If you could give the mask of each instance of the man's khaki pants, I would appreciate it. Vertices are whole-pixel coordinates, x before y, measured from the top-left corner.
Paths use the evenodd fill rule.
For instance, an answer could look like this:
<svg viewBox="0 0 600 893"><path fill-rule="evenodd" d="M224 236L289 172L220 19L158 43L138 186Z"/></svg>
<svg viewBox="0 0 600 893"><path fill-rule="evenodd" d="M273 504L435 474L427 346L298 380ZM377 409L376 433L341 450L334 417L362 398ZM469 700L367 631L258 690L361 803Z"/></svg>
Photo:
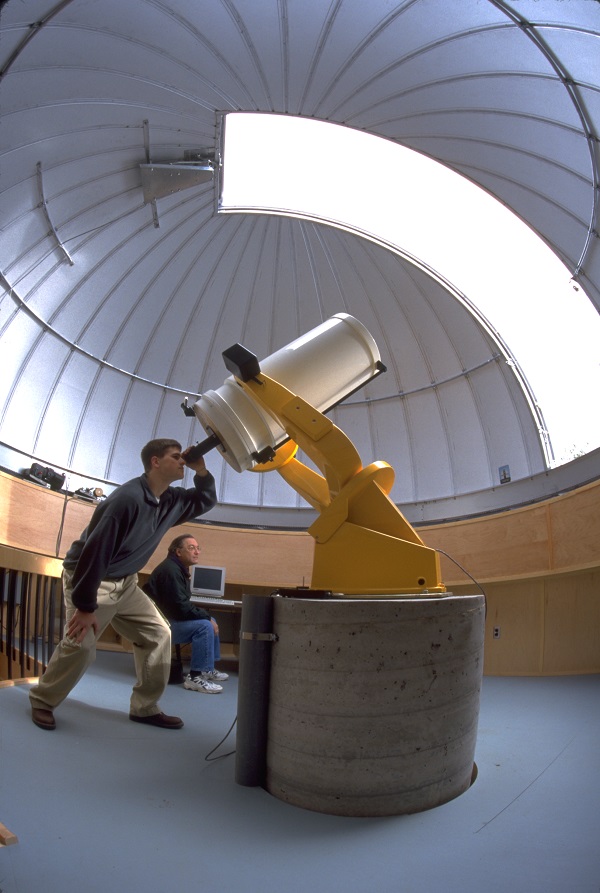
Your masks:
<svg viewBox="0 0 600 893"><path fill-rule="evenodd" d="M97 636L91 628L81 644L77 644L65 634L55 650L44 674L30 692L31 707L53 710L65 699L95 659L97 639L110 623L116 632L132 643L137 680L130 700L130 713L139 716L149 716L160 712L158 702L168 682L171 657L171 640L169 626L153 603L137 585L137 574L118 580L102 581L97 596L98 606L96 612L98 623ZM63 588L66 610L66 626L76 609L71 600L71 572L64 570L63 575Z"/></svg>

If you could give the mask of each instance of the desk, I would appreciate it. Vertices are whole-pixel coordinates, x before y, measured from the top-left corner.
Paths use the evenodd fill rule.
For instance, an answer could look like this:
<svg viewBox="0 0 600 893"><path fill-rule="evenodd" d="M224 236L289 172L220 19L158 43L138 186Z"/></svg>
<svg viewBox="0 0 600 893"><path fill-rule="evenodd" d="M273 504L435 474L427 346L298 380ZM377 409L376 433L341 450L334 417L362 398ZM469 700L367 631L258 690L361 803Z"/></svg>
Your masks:
<svg viewBox="0 0 600 893"><path fill-rule="evenodd" d="M242 605L242 601L232 600L216 597L191 596L191 602L207 609L208 610L214 608L217 610L230 608L231 609L241 609Z"/></svg>

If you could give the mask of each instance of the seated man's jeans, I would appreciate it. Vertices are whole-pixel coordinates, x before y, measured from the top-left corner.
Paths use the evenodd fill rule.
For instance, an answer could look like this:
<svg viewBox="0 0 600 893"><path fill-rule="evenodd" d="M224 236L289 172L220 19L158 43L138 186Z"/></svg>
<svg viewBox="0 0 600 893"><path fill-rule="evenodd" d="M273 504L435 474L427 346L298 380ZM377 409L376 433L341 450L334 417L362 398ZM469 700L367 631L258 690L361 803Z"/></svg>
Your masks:
<svg viewBox="0 0 600 893"><path fill-rule="evenodd" d="M202 619L195 619L183 621L170 621L172 645L192 643L191 670L206 672L214 669L214 663L220 659L220 639L215 633L211 621Z"/></svg>

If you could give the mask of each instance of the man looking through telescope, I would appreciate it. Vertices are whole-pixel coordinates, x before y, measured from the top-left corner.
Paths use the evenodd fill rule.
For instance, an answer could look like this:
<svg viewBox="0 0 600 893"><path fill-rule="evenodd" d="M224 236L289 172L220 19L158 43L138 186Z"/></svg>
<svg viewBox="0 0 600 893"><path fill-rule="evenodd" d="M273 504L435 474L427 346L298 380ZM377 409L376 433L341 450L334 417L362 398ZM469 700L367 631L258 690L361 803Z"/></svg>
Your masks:
<svg viewBox="0 0 600 893"><path fill-rule="evenodd" d="M170 666L171 637L168 624L138 585L137 574L150 558L168 529L206 513L216 504L215 483L201 456L190 459L177 440L163 438L149 441L140 452L145 473L119 487L102 503L96 507L88 526L71 546L64 559L63 588L66 610L65 634L55 650L44 674L30 692L33 722L44 730L55 729L54 710L69 694L95 658L97 640L110 622L117 633L132 641L137 679L131 697L129 719L162 728L178 729L184 725L180 718L167 716L160 711L158 701L167 684ZM183 479L186 465L195 471L193 488L170 487L171 483Z"/></svg>

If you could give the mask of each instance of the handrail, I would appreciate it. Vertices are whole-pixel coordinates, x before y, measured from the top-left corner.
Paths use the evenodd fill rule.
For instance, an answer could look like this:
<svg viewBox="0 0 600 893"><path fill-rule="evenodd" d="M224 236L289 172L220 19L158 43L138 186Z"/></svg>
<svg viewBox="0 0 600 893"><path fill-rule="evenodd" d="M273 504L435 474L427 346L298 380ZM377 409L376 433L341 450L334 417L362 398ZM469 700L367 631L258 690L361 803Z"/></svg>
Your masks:
<svg viewBox="0 0 600 893"><path fill-rule="evenodd" d="M65 622L65 614L61 579L54 575L41 574L34 570L0 567L0 680L39 676L48 664Z"/></svg>

